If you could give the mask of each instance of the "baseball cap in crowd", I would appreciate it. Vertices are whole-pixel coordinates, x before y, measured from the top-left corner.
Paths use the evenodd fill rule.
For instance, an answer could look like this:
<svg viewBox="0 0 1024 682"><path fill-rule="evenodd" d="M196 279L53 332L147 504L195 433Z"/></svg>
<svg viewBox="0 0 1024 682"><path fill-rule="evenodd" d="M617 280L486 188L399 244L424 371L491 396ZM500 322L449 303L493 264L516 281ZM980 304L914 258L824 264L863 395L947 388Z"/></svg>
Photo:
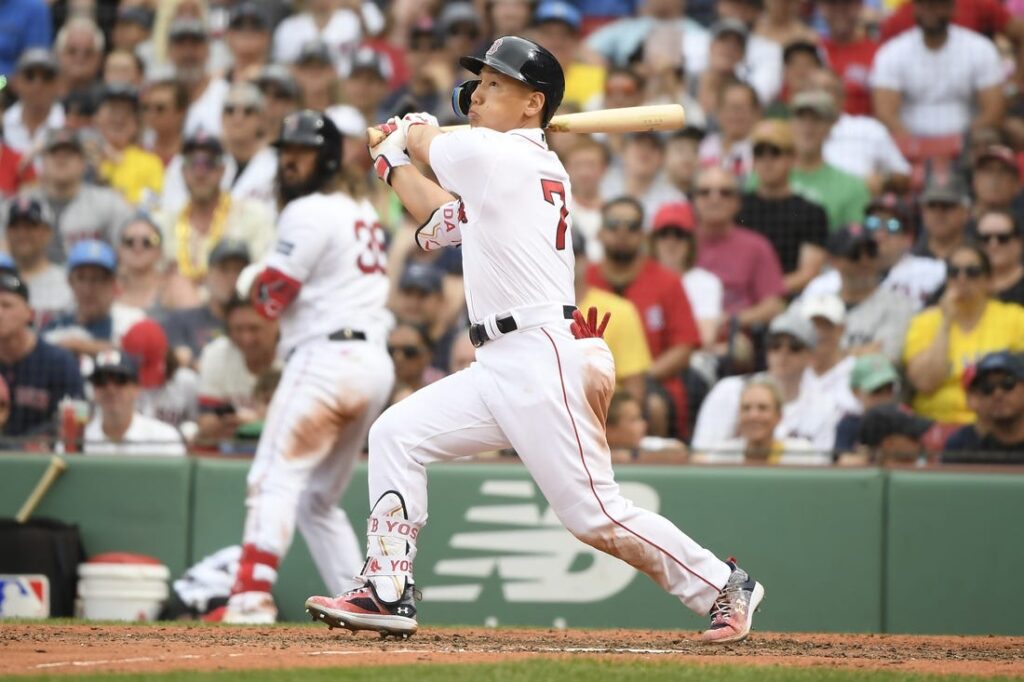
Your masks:
<svg viewBox="0 0 1024 682"><path fill-rule="evenodd" d="M27 49L23 52L18 59L16 69L18 73L34 68L41 68L55 75L59 72L59 66L57 60L53 53L48 49L36 47Z"/></svg>
<svg viewBox="0 0 1024 682"><path fill-rule="evenodd" d="M390 64L382 54L376 50L370 47L365 46L358 49L352 56L349 71L350 76L361 71L368 71L378 78L386 81L390 79L391 72L392 72Z"/></svg>
<svg viewBox="0 0 1024 682"><path fill-rule="evenodd" d="M1006 373L1020 380L1024 380L1024 360L1019 355L1006 351L997 351L984 356L976 363L967 367L962 376L962 387L966 390L970 390L987 374L995 372Z"/></svg>
<svg viewBox="0 0 1024 682"><path fill-rule="evenodd" d="M940 174L931 176L921 195L921 202L923 206L932 203L944 203L957 204L965 202L969 197L968 190L966 184L958 174L951 174L945 175Z"/></svg>
<svg viewBox="0 0 1024 682"><path fill-rule="evenodd" d="M546 22L560 22L567 25L576 33L580 30L582 23L582 14L574 5L562 0L543 0L538 6L534 15L534 22L538 24Z"/></svg>
<svg viewBox="0 0 1024 682"><path fill-rule="evenodd" d="M838 109L833 95L826 90L812 90L799 93L792 99L791 108L794 116L804 112L809 112L820 118L827 120L835 120L838 116Z"/></svg>
<svg viewBox="0 0 1024 682"><path fill-rule="evenodd" d="M172 21L168 30L168 38L173 41L184 38L199 38L205 41L208 37L208 32L204 23L198 19L186 17L182 17Z"/></svg>
<svg viewBox="0 0 1024 682"><path fill-rule="evenodd" d="M695 228L696 223L692 206L686 202L667 202L660 207L653 218L653 233L674 228L690 234Z"/></svg>
<svg viewBox="0 0 1024 682"><path fill-rule="evenodd" d="M399 290L415 290L427 293L438 293L442 291L443 283L443 273L435 266L419 263L410 263L400 278Z"/></svg>
<svg viewBox="0 0 1024 682"><path fill-rule="evenodd" d="M724 18L712 25L711 32L714 39L718 38L725 35L732 35L738 37L742 43L746 44L749 33L749 29L745 23L735 18Z"/></svg>
<svg viewBox="0 0 1024 682"><path fill-rule="evenodd" d="M295 63L301 65L311 63L317 63L327 65L332 65L333 63L328 45L321 40L315 39L303 43Z"/></svg>
<svg viewBox="0 0 1024 682"><path fill-rule="evenodd" d="M223 147L219 139L203 130L199 130L186 138L183 143L181 151L182 155L186 155L196 151L206 151L216 156L222 156L224 152Z"/></svg>
<svg viewBox="0 0 1024 682"><path fill-rule="evenodd" d="M788 121L777 119L764 119L757 124L751 134L751 143L755 146L759 144L768 145L784 151L791 151L794 147L794 139L791 126Z"/></svg>
<svg viewBox="0 0 1024 682"><path fill-rule="evenodd" d="M438 19L438 27L439 31L443 36L451 33L453 28L459 25L472 25L478 34L481 27L481 19L473 4L469 2L452 2L446 3Z"/></svg>
<svg viewBox="0 0 1024 682"><path fill-rule="evenodd" d="M991 145L983 150L975 159L973 166L976 170L983 162L990 160L996 160L1000 162L1014 173L1020 176L1020 167L1017 161L1017 157L1013 150L1006 146L1002 145Z"/></svg>
<svg viewBox="0 0 1024 682"><path fill-rule="evenodd" d="M88 88L80 88L69 92L62 100L62 105L64 108L66 115L75 115L87 117L91 117L96 113L98 106L98 92L96 88L86 87Z"/></svg>
<svg viewBox="0 0 1024 682"><path fill-rule="evenodd" d="M8 255L6 260L10 261L10 266L4 264L0 265L0 292L5 292L14 294L21 297L27 303L29 300L29 292L27 286L21 278L12 260Z"/></svg>
<svg viewBox="0 0 1024 682"><path fill-rule="evenodd" d="M904 410L899 405L890 403L873 407L865 412L861 422L859 440L870 447L877 447L889 436L898 435L908 437L915 440L921 439L933 425L933 421Z"/></svg>
<svg viewBox="0 0 1024 682"><path fill-rule="evenodd" d="M807 319L812 321L816 317L824 318L833 325L845 325L846 313L846 307L839 295L831 294L821 294L805 298L800 307L801 312Z"/></svg>
<svg viewBox="0 0 1024 682"><path fill-rule="evenodd" d="M773 318L768 328L768 336L787 335L792 337L807 348L815 348L817 341L817 334L811 322L804 316L792 310L788 310Z"/></svg>
<svg viewBox="0 0 1024 682"><path fill-rule="evenodd" d="M155 13L147 7L135 5L137 6L127 6L119 8L116 17L116 23L129 23L137 25L147 30L151 30L155 16Z"/></svg>
<svg viewBox="0 0 1024 682"><path fill-rule="evenodd" d="M21 220L36 224L53 225L53 218L48 206L37 198L26 196L20 196L10 200L7 223L9 225L17 221Z"/></svg>
<svg viewBox="0 0 1024 682"><path fill-rule="evenodd" d="M899 376L895 368L885 355L877 354L870 354L858 357L855 362L850 375L850 389L871 393L887 385L899 385Z"/></svg>
<svg viewBox="0 0 1024 682"><path fill-rule="evenodd" d="M112 376L122 377L132 383L137 383L139 375L138 361L128 353L117 350L102 351L95 357L92 371L89 377L90 382L96 382L100 379L104 380Z"/></svg>
<svg viewBox="0 0 1024 682"><path fill-rule="evenodd" d="M871 258L878 255L878 247L872 236L859 225L852 225L843 228L830 235L826 244L827 251L832 255L840 258L859 259L862 254L866 252Z"/></svg>
<svg viewBox="0 0 1024 682"><path fill-rule="evenodd" d="M166 357L168 349L168 339L160 324L153 320L147 318L135 323L123 336L121 342L122 350L138 361L138 377L140 385L144 388L155 388L163 385L166 377Z"/></svg>
<svg viewBox="0 0 1024 682"><path fill-rule="evenodd" d="M52 128L46 131L44 142L44 151L48 153L55 151L62 148L70 149L81 154L85 152L79 136L76 131L65 128Z"/></svg>
<svg viewBox="0 0 1024 682"><path fill-rule="evenodd" d="M254 81L262 88L269 85L279 89L284 96L290 99L297 99L299 95L298 85L287 66L277 63L273 63L265 66L261 69Z"/></svg>
<svg viewBox="0 0 1024 682"><path fill-rule="evenodd" d="M251 254L248 246L245 241L237 239L226 238L219 241L210 252L208 263L211 267L230 259L235 259L244 260L247 264L251 262Z"/></svg>
<svg viewBox="0 0 1024 682"><path fill-rule="evenodd" d="M127 83L115 83L107 83L100 93L99 103L101 105L109 101L125 101L130 103L134 108L138 109L139 105L139 96L138 89L132 85Z"/></svg>
<svg viewBox="0 0 1024 682"><path fill-rule="evenodd" d="M266 106L266 102L262 93L255 84L248 82L236 84L231 86L224 99L223 108L231 107L242 108L251 108L261 112L265 110Z"/></svg>
<svg viewBox="0 0 1024 682"><path fill-rule="evenodd" d="M256 3L250 2L243 2L234 6L231 10L229 16L228 28L235 30L245 28L253 29L263 31L269 31L270 25L267 17Z"/></svg>
<svg viewBox="0 0 1024 682"><path fill-rule="evenodd" d="M689 124L681 129L671 134L670 140L684 139L693 141L700 144L707 135L707 131L702 127L690 124Z"/></svg>
<svg viewBox="0 0 1024 682"><path fill-rule="evenodd" d="M4 252L0 252L0 270L8 270L17 273L17 267L13 259L9 254Z"/></svg>
<svg viewBox="0 0 1024 682"><path fill-rule="evenodd" d="M67 267L69 271L82 266L95 266L104 269L113 274L117 269L117 259L114 250L107 243L97 240L84 240L78 242L72 247L68 256Z"/></svg>

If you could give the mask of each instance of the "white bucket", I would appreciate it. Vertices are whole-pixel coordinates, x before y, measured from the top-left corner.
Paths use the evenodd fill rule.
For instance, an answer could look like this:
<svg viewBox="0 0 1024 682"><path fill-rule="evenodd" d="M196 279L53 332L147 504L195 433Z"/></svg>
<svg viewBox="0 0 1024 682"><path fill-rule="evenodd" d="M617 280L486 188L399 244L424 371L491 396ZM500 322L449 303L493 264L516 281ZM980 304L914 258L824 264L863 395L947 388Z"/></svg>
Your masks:
<svg viewBox="0 0 1024 682"><path fill-rule="evenodd" d="M87 582L80 582L79 587L82 609L81 617L88 620L147 621L155 620L160 611L163 601L168 597L168 589L166 583L156 583L131 587L119 586L112 590L92 587Z"/></svg>
<svg viewBox="0 0 1024 682"><path fill-rule="evenodd" d="M156 618L169 593L167 582L170 576L169 569L150 557L121 553L109 553L98 556L79 566L78 601L80 605L79 616L91 620L149 621Z"/></svg>

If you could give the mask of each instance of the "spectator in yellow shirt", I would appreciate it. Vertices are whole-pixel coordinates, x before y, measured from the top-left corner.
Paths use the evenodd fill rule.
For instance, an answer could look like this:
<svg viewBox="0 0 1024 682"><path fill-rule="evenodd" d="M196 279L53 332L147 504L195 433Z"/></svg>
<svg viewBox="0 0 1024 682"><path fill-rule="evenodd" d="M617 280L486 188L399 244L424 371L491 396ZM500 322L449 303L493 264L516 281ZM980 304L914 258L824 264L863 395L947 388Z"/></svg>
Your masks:
<svg viewBox="0 0 1024 682"><path fill-rule="evenodd" d="M976 416L968 406L961 381L965 369L990 352L1005 350L1024 352L1024 308L1015 304L1004 303L990 296L991 266L987 255L975 246L956 247L947 261L947 288L938 305L928 308L913 318L907 333L904 351L908 379L917 392L912 404L916 413L941 423L962 425L975 422Z"/></svg>
<svg viewBox="0 0 1024 682"><path fill-rule="evenodd" d="M572 238L575 260L575 286L577 306L585 314L590 307L596 307L602 314L608 311L611 315L604 337L613 356L618 388L629 392L642 404L646 404L646 376L652 364L652 360L646 340L645 333L638 311L631 301L587 284L586 275L588 265L585 240L579 232L573 229Z"/></svg>
<svg viewBox="0 0 1024 682"><path fill-rule="evenodd" d="M580 11L572 3L561 0L541 0L534 14L533 38L541 45L551 51L561 65L565 73L565 87L562 104L579 108L603 90L605 78L605 68L598 64L586 63L579 60L582 18Z"/></svg>
<svg viewBox="0 0 1024 682"><path fill-rule="evenodd" d="M111 187L119 191L130 204L138 204L152 194L154 204L163 189L163 164L158 156L137 146L140 128L140 110L138 93L135 87L121 83L112 83L105 86L96 118L97 127L104 140L103 159L100 164L100 174Z"/></svg>

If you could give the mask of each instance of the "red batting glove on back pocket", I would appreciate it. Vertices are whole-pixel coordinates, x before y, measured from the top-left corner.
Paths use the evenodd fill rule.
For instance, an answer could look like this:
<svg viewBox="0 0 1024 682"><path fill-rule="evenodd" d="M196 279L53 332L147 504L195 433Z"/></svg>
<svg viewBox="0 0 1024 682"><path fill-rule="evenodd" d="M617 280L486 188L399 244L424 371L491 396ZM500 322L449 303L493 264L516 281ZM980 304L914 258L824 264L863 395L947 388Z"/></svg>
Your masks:
<svg viewBox="0 0 1024 682"><path fill-rule="evenodd" d="M596 307L591 307L588 312L586 321L579 310L573 311L573 320L570 329L575 338L579 339L592 338L602 338L605 330L610 319L610 312L605 313L599 326L597 322L598 311Z"/></svg>

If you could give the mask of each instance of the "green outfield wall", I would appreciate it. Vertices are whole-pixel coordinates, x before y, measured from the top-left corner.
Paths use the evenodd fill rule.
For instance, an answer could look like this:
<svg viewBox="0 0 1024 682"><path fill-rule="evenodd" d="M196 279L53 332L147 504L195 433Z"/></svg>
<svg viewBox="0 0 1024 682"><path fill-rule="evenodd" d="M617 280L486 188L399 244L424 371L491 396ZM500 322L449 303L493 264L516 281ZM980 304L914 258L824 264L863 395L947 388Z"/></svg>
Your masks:
<svg viewBox="0 0 1024 682"><path fill-rule="evenodd" d="M1024 634L1024 592L1016 588L1018 568L1024 564L1024 473L986 474L939 471L821 470L624 466L616 470L624 494L639 505L658 511L721 556L734 555L767 586L758 628L785 631L831 631ZM423 623L698 629L705 623L631 568L579 542L562 529L524 468L515 464L438 465L430 470L430 521L421 535L416 577L425 594L420 615ZM202 556L240 540L247 461L204 459L185 460L68 457L69 467L42 503L36 514L79 524L88 554L117 550L149 553L165 562L175 575ZM301 619L303 599L324 589L300 535L283 566L275 595L284 618ZM49 458L29 455L0 455L0 516L13 516L45 468ZM361 538L368 507L365 464L359 466L343 505Z"/></svg>

